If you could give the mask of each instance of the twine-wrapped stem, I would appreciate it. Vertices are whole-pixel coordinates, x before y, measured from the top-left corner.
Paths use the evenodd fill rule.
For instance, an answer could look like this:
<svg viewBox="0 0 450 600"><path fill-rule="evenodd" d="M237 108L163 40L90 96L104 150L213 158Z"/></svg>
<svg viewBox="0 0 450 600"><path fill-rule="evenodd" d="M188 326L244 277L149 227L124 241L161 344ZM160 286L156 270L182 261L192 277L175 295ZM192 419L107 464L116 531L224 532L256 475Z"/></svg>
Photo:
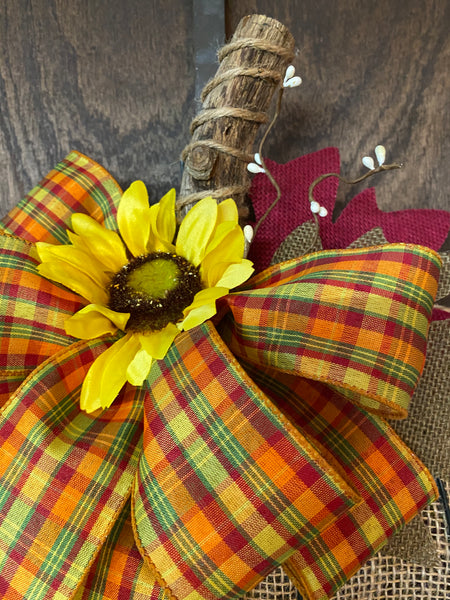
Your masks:
<svg viewBox="0 0 450 600"><path fill-rule="evenodd" d="M246 193L250 185L250 179L246 167L252 159L252 151L257 131L261 124L268 121L268 112L273 94L283 77L287 66L293 58L294 39L286 27L274 19L261 15L253 15L242 18L231 41L219 51L220 64L216 76L205 86L202 96L203 108L191 125L192 139L181 155L185 165L177 206L178 218L182 218L190 207L205 196L212 195L219 200L232 196L238 205L240 217L244 223L249 213L246 201Z"/></svg>

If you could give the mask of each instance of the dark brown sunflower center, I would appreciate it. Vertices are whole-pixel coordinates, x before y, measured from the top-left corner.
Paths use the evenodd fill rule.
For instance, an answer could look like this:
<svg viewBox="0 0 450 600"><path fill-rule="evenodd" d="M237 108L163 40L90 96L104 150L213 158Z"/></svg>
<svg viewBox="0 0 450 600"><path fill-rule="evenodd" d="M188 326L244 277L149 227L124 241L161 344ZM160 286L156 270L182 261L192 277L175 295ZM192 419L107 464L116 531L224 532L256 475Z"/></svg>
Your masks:
<svg viewBox="0 0 450 600"><path fill-rule="evenodd" d="M113 311L130 313L130 318L127 325L127 330L144 332L161 330L170 322L176 323L182 318L184 309L191 304L196 293L202 289L200 276L198 268L182 257L175 254L163 252L157 252L136 257L123 267L113 278L109 287L110 300L108 305Z"/></svg>

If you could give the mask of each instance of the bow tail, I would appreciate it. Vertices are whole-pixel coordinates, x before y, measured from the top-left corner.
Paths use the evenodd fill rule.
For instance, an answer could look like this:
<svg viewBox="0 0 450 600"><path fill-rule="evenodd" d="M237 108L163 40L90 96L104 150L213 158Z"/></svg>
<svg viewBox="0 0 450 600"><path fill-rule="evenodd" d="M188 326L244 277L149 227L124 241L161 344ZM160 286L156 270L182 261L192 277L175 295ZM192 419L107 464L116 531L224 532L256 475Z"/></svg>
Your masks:
<svg viewBox="0 0 450 600"><path fill-rule="evenodd" d="M80 583L87 574L130 494L141 450L142 423L142 391L126 387L120 400L110 409L100 414L88 415L79 409L79 390L88 369L97 355L107 347L106 341L78 342L63 349L41 364L16 391L4 407L0 416L0 528L0 591L3 598L29 598L34 600L71 599Z"/></svg>
<svg viewBox="0 0 450 600"><path fill-rule="evenodd" d="M136 545L131 520L131 505L128 499L112 529L85 578L78 588L73 600L116 600L136 598L143 600L164 600L164 591L157 583L153 572L143 559Z"/></svg>
<svg viewBox="0 0 450 600"><path fill-rule="evenodd" d="M180 599L204 599L231 598L241 596L303 544L308 543L361 499L339 473L325 460L309 441L258 388L239 365L209 321L177 337L165 359L156 362L151 371L144 415L144 442L133 499L133 518L140 550L167 594Z"/></svg>
<svg viewBox="0 0 450 600"><path fill-rule="evenodd" d="M361 497L361 501L288 559L283 567L306 598L323 599L331 597L386 541L395 531L411 519L426 504L435 498L435 486L426 468L400 439L386 421L355 405L341 394L322 383L278 372L270 368L262 369L248 363L244 366L251 377L271 400L284 412L293 424L312 439L320 452L348 481Z"/></svg>

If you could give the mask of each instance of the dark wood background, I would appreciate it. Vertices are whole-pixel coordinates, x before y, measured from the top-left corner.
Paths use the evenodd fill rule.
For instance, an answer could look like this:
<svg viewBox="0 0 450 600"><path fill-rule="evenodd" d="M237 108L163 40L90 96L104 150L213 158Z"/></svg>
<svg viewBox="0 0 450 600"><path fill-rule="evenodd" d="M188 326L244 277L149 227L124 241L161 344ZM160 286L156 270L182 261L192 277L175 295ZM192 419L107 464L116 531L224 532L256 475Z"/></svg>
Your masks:
<svg viewBox="0 0 450 600"><path fill-rule="evenodd" d="M0 13L0 215L19 200L45 173L71 149L77 149L100 161L124 185L139 177L149 184L151 199L156 201L168 188L180 186L180 152L189 140L189 123L199 107L195 92L198 81L197 38L200 32L210 54L222 43L220 29L198 26L211 4L203 0L1 0ZM379 143L386 144L388 159L405 163L404 170L376 179L378 203L385 210L422 207L450 209L450 96L448 83L450 67L450 2L446 0L284 0L227 0L224 5L226 33L229 37L242 16L256 11L277 18L287 25L297 41L295 65L304 82L300 88L287 91L281 117L266 145L266 155L281 163L331 144L340 147L343 172L351 175L363 172L359 160ZM340 191L341 202L347 201L358 189Z"/></svg>

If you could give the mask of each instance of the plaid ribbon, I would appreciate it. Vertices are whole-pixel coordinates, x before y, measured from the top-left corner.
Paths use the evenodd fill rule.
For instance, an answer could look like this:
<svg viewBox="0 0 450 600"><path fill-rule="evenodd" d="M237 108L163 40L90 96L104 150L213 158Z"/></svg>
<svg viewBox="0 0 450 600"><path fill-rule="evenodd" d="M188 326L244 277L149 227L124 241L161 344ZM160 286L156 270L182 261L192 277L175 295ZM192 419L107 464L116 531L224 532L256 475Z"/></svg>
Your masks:
<svg viewBox="0 0 450 600"><path fill-rule="evenodd" d="M426 339L439 274L439 259L434 252L417 246L398 244L355 250L318 252L274 267L257 275L241 290L224 298L216 320L179 335L164 360L156 361L144 388L126 385L114 404L95 418L79 410L78 397L82 381L96 356L112 343L113 338L77 342L64 333L63 321L82 305L79 296L38 276L33 241L66 242L65 228L72 212L86 212L112 229L121 190L105 170L82 154L71 153L2 221L0 358L2 411L0 421L0 595L9 600L108 600L172 598L195 600L240 597L281 563L307 599L328 599L392 533L435 497L436 491L428 471L394 433L383 416L404 417L424 363Z"/></svg>

